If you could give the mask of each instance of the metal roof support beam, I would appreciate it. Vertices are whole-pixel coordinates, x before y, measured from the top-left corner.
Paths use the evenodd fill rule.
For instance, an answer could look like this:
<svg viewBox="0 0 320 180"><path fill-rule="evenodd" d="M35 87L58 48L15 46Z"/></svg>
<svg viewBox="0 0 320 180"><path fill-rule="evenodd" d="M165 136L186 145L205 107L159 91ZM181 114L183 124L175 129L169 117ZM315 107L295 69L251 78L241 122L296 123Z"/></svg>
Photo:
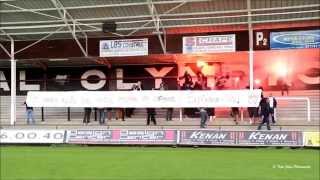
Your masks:
<svg viewBox="0 0 320 180"><path fill-rule="evenodd" d="M148 0L148 5L149 11L152 16L153 21L156 31L155 33L157 34L159 40L164 54L166 54L166 32L164 28L160 18L157 12L156 8L153 3L152 0ZM162 36L163 34L163 38Z"/></svg>
<svg viewBox="0 0 320 180"><path fill-rule="evenodd" d="M229 25L233 25L248 24L248 22L246 21L241 21L239 22L217 23L207 23L191 24L171 25L166 25L163 27L168 28L178 28L183 27L210 26L216 26ZM319 20L320 18L320 17L305 17L301 18L285 19L266 20L252 21L252 24L268 23L287 22L291 22L313 20ZM29 32L25 33L25 32L14 33L9 33L9 35L30 35L45 34L52 33L49 31L43 31L41 32ZM119 31L126 31L135 30L140 27L131 27L129 28L122 28L116 29ZM96 28L97 29L87 30L85 31L87 32L100 32L100 29ZM60 32L55 32L61 34L71 33L68 31L58 31ZM144 27L146 28L141 28L147 30L154 29L154 27ZM0 35L6 35L1 33L0 33ZM79 32L81 31L77 31L75 32Z"/></svg>
<svg viewBox="0 0 320 180"><path fill-rule="evenodd" d="M69 30L79 47L83 54L84 54L87 58L88 54L83 47L76 35L76 31L75 24L77 22L75 22L70 15L69 20L71 20L73 22L73 26L72 26L68 23L67 12L64 7L60 2L59 0L51 0L51 1L56 8L60 16L63 20ZM83 33L83 31L81 30L79 31Z"/></svg>
<svg viewBox="0 0 320 180"><path fill-rule="evenodd" d="M43 13L28 9L23 8L13 5L6 3L3 4L6 5L10 7L12 7L29 12L31 12L40 15L56 19L64 21L65 23L68 27L69 29L69 24L65 22L65 21L67 14L70 18L69 21L72 21L74 26L74 32L73 37L75 37L76 41L84 55L87 56L87 51L84 51L82 46L80 42L78 40L75 34L75 26L77 26L80 30L80 32L84 35L86 42L86 46L87 44L87 36L85 32L83 32L81 28L77 23L71 16L71 15L64 11L64 15L62 17L60 9L56 6L55 5L56 9L61 17L58 17ZM61 3L59 2L62 7L61 7L63 10L63 7ZM49 34L51 35L51 31ZM42 40L44 39L46 38L42 38ZM86 48L87 50L87 47Z"/></svg>
<svg viewBox="0 0 320 180"><path fill-rule="evenodd" d="M2 43L0 43L1 50L2 48L6 54L11 58L12 55L10 54L8 50L4 47ZM0 30L4 35L8 37L8 38L11 42L14 41L12 37L3 30L1 28Z"/></svg>
<svg viewBox="0 0 320 180"><path fill-rule="evenodd" d="M4 3L2 4L10 7L13 7L17 9L25 11L34 13L40 15L56 19L59 19L60 21L60 18L55 16L44 13L38 12L34 10L30 9L27 9L17 6L7 3Z"/></svg>
<svg viewBox="0 0 320 180"><path fill-rule="evenodd" d="M220 11L204 12L182 13L170 14L168 13L178 8L187 2L185 1L180 4L169 10L169 12L167 11L162 14L159 14L159 17L166 16L164 17L171 16L182 16L201 15L205 15L224 14L245 13L247 13L247 9L235 10ZM309 8L320 7L320 4L313 4L311 5L290 6L282 7L267 8L253 9L250 11L254 12L264 11L285 10L303 8ZM38 21L32 21L10 22L0 22L0 24L4 25L29 24L54 23L62 22L64 21L60 18L54 17L59 20ZM133 19L149 18L152 16L148 15L141 15L137 16L133 16L113 17L108 17L110 20L115 20L126 19L124 20ZM107 17L104 17L100 18L95 18L77 19L76 21L79 25L81 21L96 21L105 20ZM132 23L148 21L150 20L144 20L142 21L128 21L128 23L132 22ZM314 9L316 10L306 10L305 12L311 11L310 12L318 10L319 9ZM277 14L275 13L264 13L267 14ZM43 13L40 15L44 15L46 16L48 15ZM294 11L297 12L303 12L301 11ZM124 22L120 22L123 23L127 23L126 21ZM21 8L19 7L15 6L17 7L15 8ZM290 13L294 13L292 12L287 12Z"/></svg>
<svg viewBox="0 0 320 180"><path fill-rule="evenodd" d="M248 14L241 14L239 15L230 15L222 16L206 17L208 16L203 17L199 17L181 18L161 18L161 22L170 21L186 21L191 20L216 19L235 18L248 17ZM61 27L65 27L65 24L54 24L52 25L48 24L50 25L46 25L20 26L14 26L0 27L0 30L6 30L11 29L9 30L22 29L33 29L44 28ZM309 13L313 13L320 12L320 10L310 10L308 11L289 12L273 13L253 14L251 14L251 17L269 16L280 15L298 14ZM144 27L152 22L157 21L152 19L152 20L129 21L123 22L117 22L117 24L127 24L143 22L147 22L147 23L140 27L135 29L136 31ZM97 29L99 30L101 29L95 26L101 26L101 23L89 23L87 24L77 23L77 26L81 26L81 25L89 27L93 29ZM118 34L116 35L120 35L122 34Z"/></svg>
<svg viewBox="0 0 320 180"><path fill-rule="evenodd" d="M144 29L144 27L150 24L150 22L151 24L153 20L154 19L150 20L144 24L140 27L139 28L135 28L132 32L129 33L125 36L129 36L142 29ZM166 15L177 9L187 3L185 2L187 1L183 1L183 2L176 6L164 12L162 15ZM149 17L148 15L147 17Z"/></svg>
<svg viewBox="0 0 320 180"><path fill-rule="evenodd" d="M109 4L101 4L93 5L79 6L75 6L65 7L66 10L82 9L86 9L103 8L111 8L120 7L139 6L143 6L149 4L145 2L134 2L132 3L127 3ZM10 13L23 12L31 10L36 11L53 11L57 9L53 8L44 8L42 9L28 9L20 11L14 10L0 10L0 13ZM164 0L166 1L158 1L153 3L156 4L177 4L182 2L184 0L174 0L168 1ZM210 1L212 0L188 0L188 2L203 2Z"/></svg>
<svg viewBox="0 0 320 180"><path fill-rule="evenodd" d="M2 44L1 42L0 44L1 50L2 48L4 52L11 58L11 54L9 52Z"/></svg>
<svg viewBox="0 0 320 180"><path fill-rule="evenodd" d="M33 43L29 44L30 45L23 47L25 48L22 48L19 50L15 52L15 54L19 53L27 49L28 48L29 48L35 45L36 44L37 44L42 41L46 39L55 33L61 30L63 27L61 27L56 30L57 31L52 32L49 34L45 36Z"/></svg>

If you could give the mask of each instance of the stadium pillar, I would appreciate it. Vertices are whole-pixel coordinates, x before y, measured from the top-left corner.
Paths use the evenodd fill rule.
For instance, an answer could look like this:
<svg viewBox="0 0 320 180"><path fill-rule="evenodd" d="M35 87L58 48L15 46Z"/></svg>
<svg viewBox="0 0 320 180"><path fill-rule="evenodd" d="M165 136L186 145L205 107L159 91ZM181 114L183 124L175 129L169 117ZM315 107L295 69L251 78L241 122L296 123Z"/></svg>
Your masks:
<svg viewBox="0 0 320 180"><path fill-rule="evenodd" d="M10 120L10 125L14 125L16 121L16 61L14 55L14 41L15 40L11 39L11 56L10 54L11 60L11 103Z"/></svg>
<svg viewBox="0 0 320 180"><path fill-rule="evenodd" d="M247 4L248 18L248 23L249 39L249 82L250 90L253 90L253 30L252 25L251 8L251 0L247 0Z"/></svg>

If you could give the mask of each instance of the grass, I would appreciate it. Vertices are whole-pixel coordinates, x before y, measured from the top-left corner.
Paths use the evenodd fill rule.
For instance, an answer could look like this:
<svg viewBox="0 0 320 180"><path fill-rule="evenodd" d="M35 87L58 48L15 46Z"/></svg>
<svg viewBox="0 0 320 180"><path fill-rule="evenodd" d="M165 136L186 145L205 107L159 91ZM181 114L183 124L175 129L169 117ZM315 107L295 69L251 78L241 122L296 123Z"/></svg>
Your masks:
<svg viewBox="0 0 320 180"><path fill-rule="evenodd" d="M159 147L82 147L78 146L70 147L26 146L0 146L1 158L1 180L20 180L24 179L31 180L61 180L124 180L128 179L133 180L228 180L234 179L239 180L319 180L319 149L291 149L285 148L281 149L271 148L181 148Z"/></svg>

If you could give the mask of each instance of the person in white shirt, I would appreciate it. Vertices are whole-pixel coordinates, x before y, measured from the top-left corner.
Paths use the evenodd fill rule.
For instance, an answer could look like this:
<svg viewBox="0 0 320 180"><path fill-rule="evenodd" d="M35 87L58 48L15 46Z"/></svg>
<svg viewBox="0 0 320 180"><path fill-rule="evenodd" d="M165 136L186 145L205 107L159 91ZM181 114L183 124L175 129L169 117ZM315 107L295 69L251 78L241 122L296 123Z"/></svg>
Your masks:
<svg viewBox="0 0 320 180"><path fill-rule="evenodd" d="M277 106L277 102L275 98L274 98L272 94L270 94L268 98L269 99L270 113L272 121L273 124L277 123L275 122L275 118L274 113Z"/></svg>

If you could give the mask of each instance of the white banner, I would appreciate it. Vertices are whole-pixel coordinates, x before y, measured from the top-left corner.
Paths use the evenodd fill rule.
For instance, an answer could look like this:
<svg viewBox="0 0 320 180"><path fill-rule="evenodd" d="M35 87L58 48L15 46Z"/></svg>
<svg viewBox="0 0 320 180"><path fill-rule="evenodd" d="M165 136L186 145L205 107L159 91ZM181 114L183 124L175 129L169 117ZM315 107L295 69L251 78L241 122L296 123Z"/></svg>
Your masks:
<svg viewBox="0 0 320 180"><path fill-rule="evenodd" d="M260 100L261 90L257 89L252 91L248 90L204 90L166 91L155 90L149 91L69 91L65 92L43 91L28 91L26 103L32 107L134 107L138 108L151 107L159 107L157 108L166 107L258 107Z"/></svg>
<svg viewBox="0 0 320 180"><path fill-rule="evenodd" d="M66 130L34 130L26 129L28 130L22 129L24 130L8 129L1 129L0 132L0 144L5 143L56 143L64 143L65 131Z"/></svg>
<svg viewBox="0 0 320 180"><path fill-rule="evenodd" d="M130 39L110 40L104 40L100 41L100 57L111 57L130 56L139 56L148 55L148 40L149 39L146 38L142 39Z"/></svg>
<svg viewBox="0 0 320 180"><path fill-rule="evenodd" d="M235 52L236 48L235 38L235 34L229 34L227 35L221 35L201 36L193 36L183 37L183 54L200 53L205 53L226 52Z"/></svg>

